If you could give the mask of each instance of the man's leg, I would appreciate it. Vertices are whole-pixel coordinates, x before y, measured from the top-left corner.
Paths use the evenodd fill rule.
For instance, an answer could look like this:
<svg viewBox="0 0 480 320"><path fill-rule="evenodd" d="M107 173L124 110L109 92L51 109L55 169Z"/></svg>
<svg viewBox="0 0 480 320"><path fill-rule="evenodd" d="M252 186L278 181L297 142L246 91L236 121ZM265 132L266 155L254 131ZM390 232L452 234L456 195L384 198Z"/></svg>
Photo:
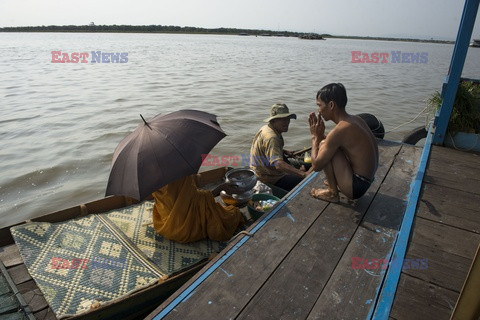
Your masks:
<svg viewBox="0 0 480 320"><path fill-rule="evenodd" d="M288 191L292 190L295 186L303 180L303 178L296 176L287 174L276 182L275 185L276 186L280 188Z"/></svg>
<svg viewBox="0 0 480 320"><path fill-rule="evenodd" d="M340 150L338 150L328 165L324 169L325 174L328 182L328 188L326 189L313 188L311 191L311 195L320 199L331 202L338 202L339 200L338 189L346 196L351 199L352 197L352 178L353 172L351 166L344 153Z"/></svg>

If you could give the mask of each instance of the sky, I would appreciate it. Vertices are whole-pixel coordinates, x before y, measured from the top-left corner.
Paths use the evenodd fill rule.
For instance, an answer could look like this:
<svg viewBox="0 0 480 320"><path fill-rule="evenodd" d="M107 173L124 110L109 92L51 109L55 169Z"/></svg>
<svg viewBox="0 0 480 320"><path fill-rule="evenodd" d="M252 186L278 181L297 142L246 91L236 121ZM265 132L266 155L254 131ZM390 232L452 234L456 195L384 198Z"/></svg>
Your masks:
<svg viewBox="0 0 480 320"><path fill-rule="evenodd" d="M168 25L213 28L225 27L230 28L261 29L280 31L313 32L322 34L389 37L405 37L427 39L455 40L464 5L464 0L299 0L245 0L241 1L223 0L86 0L75 1L55 0L0 0L0 27L20 26L63 25L86 25L92 22L98 25ZM478 12L472 38L480 39L480 16Z"/></svg>

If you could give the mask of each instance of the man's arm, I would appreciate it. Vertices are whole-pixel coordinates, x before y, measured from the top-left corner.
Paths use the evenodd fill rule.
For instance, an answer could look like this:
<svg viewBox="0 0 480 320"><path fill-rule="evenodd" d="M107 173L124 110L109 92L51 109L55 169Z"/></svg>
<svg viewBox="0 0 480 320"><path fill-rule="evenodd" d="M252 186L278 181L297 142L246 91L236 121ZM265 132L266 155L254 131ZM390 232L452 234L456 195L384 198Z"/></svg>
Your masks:
<svg viewBox="0 0 480 320"><path fill-rule="evenodd" d="M341 126L337 125L326 137L325 132L325 125L320 113L318 113L318 117L313 111L309 116L310 133L312 134L312 170L319 171L323 169L333 157L335 153L341 144Z"/></svg>
<svg viewBox="0 0 480 320"><path fill-rule="evenodd" d="M307 172L297 169L293 166L287 163L283 160L280 159L274 162L276 163L274 164L276 169L285 173L295 175L303 178L307 176L312 170L307 171Z"/></svg>
<svg viewBox="0 0 480 320"><path fill-rule="evenodd" d="M331 160L340 146L341 145L340 141L341 135L337 127L330 132L325 139L320 140L318 137L312 137L312 167L315 171L319 171L323 169ZM315 156L313 155L315 151ZM316 151L313 149L316 148Z"/></svg>

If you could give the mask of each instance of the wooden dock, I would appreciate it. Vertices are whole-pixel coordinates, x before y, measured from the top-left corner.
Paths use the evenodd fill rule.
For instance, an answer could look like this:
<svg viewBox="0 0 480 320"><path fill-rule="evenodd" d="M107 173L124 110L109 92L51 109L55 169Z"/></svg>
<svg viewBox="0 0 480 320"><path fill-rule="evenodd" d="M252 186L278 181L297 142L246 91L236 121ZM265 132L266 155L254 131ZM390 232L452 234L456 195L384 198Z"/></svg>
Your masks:
<svg viewBox="0 0 480 320"><path fill-rule="evenodd" d="M450 319L453 310L475 254L480 242L480 155L468 153L446 148L433 146L425 177L423 181L421 197L417 209L406 258L413 259L428 259L428 269L403 269L397 289L393 306L390 315L391 319ZM480 297L480 288L478 293Z"/></svg>
<svg viewBox="0 0 480 320"><path fill-rule="evenodd" d="M309 194L311 187L323 185L324 176L320 173L312 175L288 195L282 203L261 218L248 230L253 236L241 235L232 241L227 248L172 296L146 318L149 319L371 319L377 311L379 297L385 282L386 267L394 249L422 154L422 148L386 141L380 141L380 164L374 183L366 195L356 202L352 203L343 198L340 204L331 204L312 198ZM409 261L427 261L427 268L424 263L404 265L389 315L389 319L448 319L452 313L480 240L480 171L480 156L433 146L423 183L406 256ZM10 299L8 308L0 312L0 317L24 316L12 313L25 312L27 316L42 319L54 318L42 295L24 267L15 245L0 252L0 257L8 271L0 283L13 282L21 294L28 292L26 301L14 301L15 293L5 286L3 298Z"/></svg>
<svg viewBox="0 0 480 320"><path fill-rule="evenodd" d="M254 235L238 238L207 266L145 319L371 319L374 315L386 272L385 267L391 257L403 218L412 184L416 176L422 149L414 146L382 141L380 145L380 164L374 182L367 194L355 203L348 203L345 198L338 204L331 204L312 198L309 194L311 187L323 185L323 174L313 175L289 194L284 202L267 215L263 216L250 230ZM480 156L433 146L431 158L422 186L422 191L406 257L411 263L404 265L389 319L448 319L451 315L477 247L480 242L479 187Z"/></svg>

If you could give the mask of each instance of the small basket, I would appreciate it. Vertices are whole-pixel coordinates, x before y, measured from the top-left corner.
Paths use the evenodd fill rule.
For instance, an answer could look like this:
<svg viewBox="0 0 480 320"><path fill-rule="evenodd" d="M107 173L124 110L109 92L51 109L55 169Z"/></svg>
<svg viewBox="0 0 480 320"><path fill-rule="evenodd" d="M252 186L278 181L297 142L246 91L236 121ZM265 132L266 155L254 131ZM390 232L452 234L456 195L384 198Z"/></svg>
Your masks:
<svg viewBox="0 0 480 320"><path fill-rule="evenodd" d="M254 194L252 197L251 201L270 200L274 200L279 201L281 200L277 197L272 195L259 193L260 194ZM253 219L256 220L262 216L265 212L256 210L256 209L248 204L248 211Z"/></svg>

